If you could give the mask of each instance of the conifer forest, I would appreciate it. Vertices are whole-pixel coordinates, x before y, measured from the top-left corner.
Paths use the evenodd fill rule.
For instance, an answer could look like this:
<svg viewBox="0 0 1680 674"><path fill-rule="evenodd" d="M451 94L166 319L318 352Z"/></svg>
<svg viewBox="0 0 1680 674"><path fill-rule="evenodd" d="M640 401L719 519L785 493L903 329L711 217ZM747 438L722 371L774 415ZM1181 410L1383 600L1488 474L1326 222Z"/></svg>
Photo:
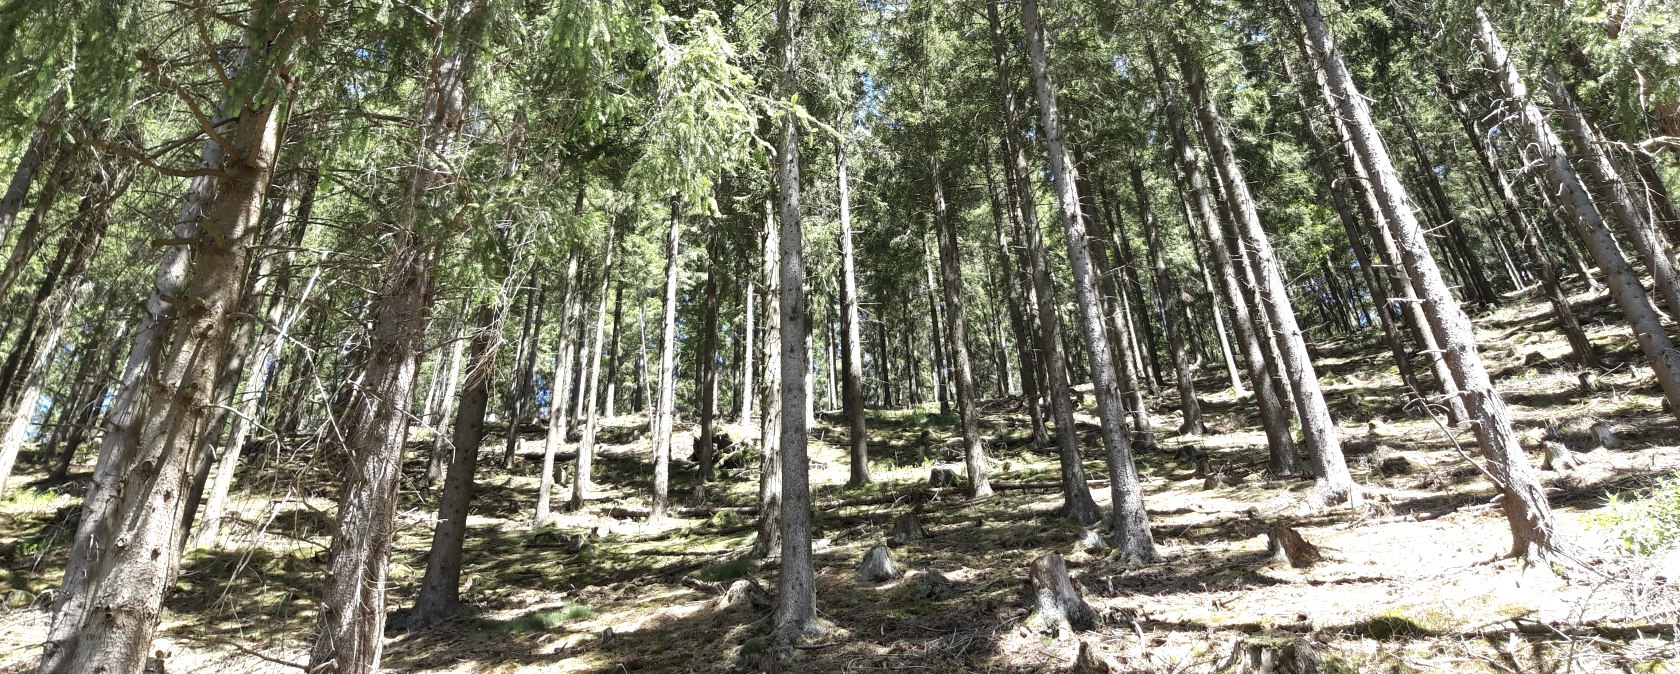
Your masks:
<svg viewBox="0 0 1680 674"><path fill-rule="evenodd" d="M0 672L55 674L824 672L1246 674L1680 672L1680 0L665 0L0 0Z"/></svg>

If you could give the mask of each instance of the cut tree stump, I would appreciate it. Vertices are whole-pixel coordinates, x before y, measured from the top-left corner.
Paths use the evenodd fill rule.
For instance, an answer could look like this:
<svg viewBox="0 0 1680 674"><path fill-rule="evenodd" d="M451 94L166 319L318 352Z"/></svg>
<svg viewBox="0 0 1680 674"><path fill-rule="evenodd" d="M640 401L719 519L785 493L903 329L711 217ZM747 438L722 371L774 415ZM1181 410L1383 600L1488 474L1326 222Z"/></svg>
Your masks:
<svg viewBox="0 0 1680 674"><path fill-rule="evenodd" d="M717 601L720 609L738 605L745 604L756 610L768 610L774 603L774 597L755 580L747 579L743 579L732 582Z"/></svg>
<svg viewBox="0 0 1680 674"><path fill-rule="evenodd" d="M1036 632L1052 634L1058 637L1067 633L1094 629L1098 622L1098 615L1084 600L1069 577L1065 561L1059 553L1050 552L1037 558L1029 565L1029 580L1034 606L1026 621L1027 626Z"/></svg>
<svg viewBox="0 0 1680 674"><path fill-rule="evenodd" d="M1613 431L1609 423L1602 421L1596 421L1589 429L1596 447L1601 447L1610 449L1619 448L1622 444L1620 439L1614 435Z"/></svg>
<svg viewBox="0 0 1680 674"><path fill-rule="evenodd" d="M1120 671L1119 665L1106 656L1102 654L1088 641L1081 640L1074 663L1069 670L1069 674L1112 674Z"/></svg>
<svg viewBox="0 0 1680 674"><path fill-rule="evenodd" d="M1323 559L1322 554L1317 546L1305 540L1296 530L1280 523L1273 525L1268 534L1268 549L1274 561L1285 561L1295 568L1306 568Z"/></svg>
<svg viewBox="0 0 1680 674"><path fill-rule="evenodd" d="M911 511L902 514L894 518L888 543L895 546L902 545L909 542L926 538L928 534L915 511Z"/></svg>
<svg viewBox="0 0 1680 674"><path fill-rule="evenodd" d="M1579 461L1569 449L1561 443L1554 441L1545 441L1542 445L1544 452L1544 456L1542 464L1542 470L1564 472L1579 466Z"/></svg>
<svg viewBox="0 0 1680 674"><path fill-rule="evenodd" d="M1585 395L1589 395L1600 391L1600 387L1597 374L1590 371L1582 371L1578 373L1578 377L1580 388L1580 392Z"/></svg>
<svg viewBox="0 0 1680 674"><path fill-rule="evenodd" d="M929 485L934 488L953 488L958 486L958 476L953 470L946 468L934 468L930 474Z"/></svg>
<svg viewBox="0 0 1680 674"><path fill-rule="evenodd" d="M876 545L867 552L856 574L860 580L877 583L896 579L902 577L902 572L897 569L891 558L890 550L884 545Z"/></svg>
<svg viewBox="0 0 1680 674"><path fill-rule="evenodd" d="M1294 635L1281 636L1257 635L1239 640L1235 645L1231 654L1218 670L1239 674L1319 674L1322 670L1322 664L1312 644L1307 640Z"/></svg>
<svg viewBox="0 0 1680 674"><path fill-rule="evenodd" d="M907 582L905 592L911 597L917 600L930 601L943 599L951 595L954 591L954 585L947 577L935 570L928 570L914 574Z"/></svg>

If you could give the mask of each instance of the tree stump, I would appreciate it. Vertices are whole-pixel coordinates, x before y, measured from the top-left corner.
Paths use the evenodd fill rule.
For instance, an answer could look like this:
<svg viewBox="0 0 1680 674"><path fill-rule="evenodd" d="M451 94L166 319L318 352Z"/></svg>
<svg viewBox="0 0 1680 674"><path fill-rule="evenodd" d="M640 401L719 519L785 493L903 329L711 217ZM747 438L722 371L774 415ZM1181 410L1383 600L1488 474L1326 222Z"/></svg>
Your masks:
<svg viewBox="0 0 1680 674"><path fill-rule="evenodd" d="M1096 613L1084 600L1069 577L1065 561L1058 553L1051 552L1037 558L1029 565L1029 581L1034 603L1033 611L1026 619L1027 626L1034 631L1059 636L1066 633L1090 630L1097 626L1098 618Z"/></svg>
<svg viewBox="0 0 1680 674"><path fill-rule="evenodd" d="M1600 387L1597 374L1591 371L1582 371L1578 373L1578 377L1580 388L1580 392L1585 395L1590 395L1599 391Z"/></svg>
<svg viewBox="0 0 1680 674"><path fill-rule="evenodd" d="M891 545L896 546L927 537L927 533L916 512L912 511L901 514L893 519L889 541Z"/></svg>
<svg viewBox="0 0 1680 674"><path fill-rule="evenodd" d="M1305 540L1297 531L1283 524L1274 524L1268 534L1268 549L1274 561L1285 561L1295 568L1306 568L1323 559L1322 554L1318 547Z"/></svg>
<svg viewBox="0 0 1680 674"><path fill-rule="evenodd" d="M753 579L741 579L733 582L724 592L717 602L720 609L743 604L760 611L767 610L774 605L774 597Z"/></svg>
<svg viewBox="0 0 1680 674"><path fill-rule="evenodd" d="M1554 441L1545 441L1542 446L1544 450L1544 456L1542 464L1542 470L1565 472L1578 466L1579 462L1571 451L1561 443Z"/></svg>
<svg viewBox="0 0 1680 674"><path fill-rule="evenodd" d="M1119 666L1106 656L1098 652L1089 641L1081 640L1074 663L1069 670L1069 674L1112 674L1121 670Z"/></svg>
<svg viewBox="0 0 1680 674"><path fill-rule="evenodd" d="M1610 449L1619 448L1622 444L1621 440L1615 436L1611 427L1607 422L1601 421L1596 421L1589 429L1596 447L1601 447Z"/></svg>
<svg viewBox="0 0 1680 674"><path fill-rule="evenodd" d="M1235 645L1231 654L1219 668L1220 671L1230 671L1236 674L1319 674L1322 670L1322 663L1311 643L1305 639L1291 635L1283 638L1266 635L1258 635L1239 640Z"/></svg>
<svg viewBox="0 0 1680 674"><path fill-rule="evenodd" d="M856 573L860 580L877 583L896 579L902 577L902 572L897 569L892 560L889 549L883 545L876 545L867 552Z"/></svg>
<svg viewBox="0 0 1680 674"><path fill-rule="evenodd" d="M932 488L954 488L959 486L959 479L957 475L953 470L946 468L934 468L930 475L929 483Z"/></svg>
<svg viewBox="0 0 1680 674"><path fill-rule="evenodd" d="M936 570L927 570L913 575L906 585L906 594L912 599L924 601L932 601L939 600L951 595L954 590L953 582Z"/></svg>

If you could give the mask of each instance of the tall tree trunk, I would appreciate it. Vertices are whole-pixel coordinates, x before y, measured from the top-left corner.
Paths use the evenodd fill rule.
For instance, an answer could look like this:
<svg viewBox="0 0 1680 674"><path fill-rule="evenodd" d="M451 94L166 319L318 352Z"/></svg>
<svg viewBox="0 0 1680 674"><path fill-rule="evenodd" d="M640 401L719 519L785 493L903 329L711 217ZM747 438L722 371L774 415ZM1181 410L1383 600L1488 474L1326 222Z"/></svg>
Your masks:
<svg viewBox="0 0 1680 674"><path fill-rule="evenodd" d="M431 488L442 483L447 466L447 458L451 450L448 445L448 430L452 424L456 410L461 371L464 365L464 359L466 339L463 334L467 304L464 300L457 319L445 334L448 334L449 353L447 371L439 375L447 377L440 392L440 406L436 421L431 424L433 435L429 451L427 472L423 483L428 493Z"/></svg>
<svg viewBox="0 0 1680 674"><path fill-rule="evenodd" d="M382 655L385 614L384 586L390 559L403 447L406 443L410 400L433 293L432 267L443 235L430 214L441 209L434 198L453 177L438 157L449 157L467 111L468 81L474 69L476 42L487 13L484 0L464 0L440 29L447 37L438 41L425 103L416 120L419 141L380 289L368 308L372 319L363 388L376 394L359 396L343 420L350 454L338 506L338 527L329 551L331 561L309 665L313 671L332 667L340 674L371 674L379 670Z"/></svg>
<svg viewBox="0 0 1680 674"><path fill-rule="evenodd" d="M533 523L540 527L550 517L555 483L554 472L557 452L567 441L570 428L569 418L572 371L575 364L577 351L573 343L574 333L581 333L580 318L583 304L581 290L578 286L579 251L575 249L568 254L560 319L556 330L557 344L554 359L554 374L550 388L549 419L544 445L544 453Z"/></svg>
<svg viewBox="0 0 1680 674"><path fill-rule="evenodd" d="M1122 238L1104 226L1101 215L1094 212L1088 222L1095 245L1091 246L1091 254L1095 267L1097 287L1105 301L1104 312L1111 320L1106 322L1111 347L1115 350L1113 359L1123 407L1132 420L1133 429L1148 438L1152 428L1143 394L1149 374L1138 355L1125 292L1126 276ZM1115 201L1111 198L1106 200L1117 226L1123 223L1118 213L1113 212ZM1108 259L1103 243L1111 245L1116 251L1114 260Z"/></svg>
<svg viewBox="0 0 1680 674"><path fill-rule="evenodd" d="M1532 262L1529 271L1537 275L1561 329L1571 347L1571 359L1584 366L1597 367L1604 365L1575 314L1566 289L1562 286L1559 267L1547 249L1539 231L1522 206L1512 185L1498 164L1485 139L1463 102L1453 95L1450 107L1466 134L1483 170L1495 186L1499 205L1505 217L1518 231L1525 251ZM1443 76L1441 83L1450 90L1450 85Z"/></svg>
<svg viewBox="0 0 1680 674"><path fill-rule="evenodd" d="M1023 401L1032 429L1035 447L1042 448L1049 445L1048 434L1044 426L1037 363L1033 348L1034 339L1030 334L1032 329L1022 309L1021 293L1031 282L1018 272L1013 262L1010 239L1006 236L1004 226L1004 205L1000 204L999 187L989 159L985 170L996 245L995 261L1002 280L1000 284L1008 311L1018 363ZM1012 199L1005 199L1011 202L1009 216L1011 222L1018 218L1013 209Z"/></svg>
<svg viewBox="0 0 1680 674"><path fill-rule="evenodd" d="M929 339L931 348L930 365L930 379L938 400L941 416L948 416L950 412L947 359L941 332L942 314L939 303L938 284L935 278L934 267L935 260L924 237L923 244L924 269L926 277L929 314Z"/></svg>
<svg viewBox="0 0 1680 674"><path fill-rule="evenodd" d="M1598 196L1598 202L1606 204L1621 224L1624 237L1632 243L1652 278L1655 290L1671 313L1680 312L1680 273L1676 272L1669 248L1665 246L1608 155L1600 145L1599 134L1580 109L1573 92L1560 80L1554 78L1551 89L1565 127L1576 148L1578 158L1576 164L1587 177L1586 186Z"/></svg>
<svg viewBox="0 0 1680 674"><path fill-rule="evenodd" d="M1638 277L1629 266L1596 206L1571 165L1562 145L1538 107L1529 97L1527 90L1485 11L1478 8L1479 27L1477 40L1484 62L1500 87L1508 111L1516 120L1516 124L1539 154L1552 183L1558 187L1579 234L1605 278L1610 293L1631 326L1636 340L1646 356L1674 414L1680 417L1680 353L1674 346Z"/></svg>
<svg viewBox="0 0 1680 674"><path fill-rule="evenodd" d="M183 500L211 404L210 390L228 342L252 240L278 149L281 123L279 105L290 87L276 75L291 61L291 49L302 26L290 13L292 7L275 5L250 18L276 33L245 36L247 68L272 68L240 79L258 86L240 114L220 138L238 151L238 158L227 157L215 138L207 140L200 160L222 173L191 183L175 230L190 245L169 247L160 265L148 313L134 345L83 508L39 670L43 674L140 671L148 657L164 594L177 575L181 559L178 546ZM164 309L172 301L179 309Z"/></svg>
<svg viewBox="0 0 1680 674"><path fill-rule="evenodd" d="M745 343L740 364L741 374L739 391L740 411L738 423L744 426L752 423L753 403L759 394L754 387L755 354L755 321L756 317L755 302L755 287L756 279L749 272L745 282L745 296L743 302L743 332Z"/></svg>
<svg viewBox="0 0 1680 674"><path fill-rule="evenodd" d="M780 277L779 273L780 235L773 203L767 199L764 203L764 234L761 247L762 254L760 275L763 281L764 332L761 347L764 365L763 380L760 384L760 445L762 460L759 489L759 519L756 536L750 555L756 559L780 555L782 548L782 454L778 449L783 419L782 390L782 339Z"/></svg>
<svg viewBox="0 0 1680 674"><path fill-rule="evenodd" d="M670 223L667 241L667 257L659 372L658 395L652 441L655 445L653 493L649 522L657 522L663 519L668 503L670 460L672 449L671 433L673 424L675 401L676 316L679 286L681 217L678 198L673 197L670 206Z"/></svg>
<svg viewBox="0 0 1680 674"><path fill-rule="evenodd" d="M1280 268L1249 191L1223 121L1207 88L1205 73L1184 42L1178 45L1180 62L1216 169L1230 196L1235 225L1255 269L1257 278L1256 293L1277 340L1285 371L1295 398L1297 412L1316 478L1315 499L1327 505L1355 499L1357 494L1344 460L1334 424L1330 416L1283 281Z"/></svg>
<svg viewBox="0 0 1680 674"><path fill-rule="evenodd" d="M491 306L483 305L477 311L467 374L452 435L452 449L424 573L417 598L402 624L410 630L438 625L459 616L463 610L460 585L468 510L471 502L476 468L485 431L485 420L504 315Z"/></svg>
<svg viewBox="0 0 1680 674"><path fill-rule="evenodd" d="M1560 545L1545 494L1531 471L1512 430L1510 415L1479 358L1472 323L1456 303L1439 272L1427 246L1425 233L1416 219L1409 197L1401 184L1366 103L1356 87L1315 0L1294 0L1294 9L1304 23L1312 57L1317 59L1326 78L1332 107L1346 120L1351 140L1368 171L1385 216L1395 225L1406 265L1415 275L1447 359L1458 382L1490 475L1504 495L1503 506L1513 534L1513 554L1523 554L1536 545L1542 554L1557 551Z"/></svg>
<svg viewBox="0 0 1680 674"><path fill-rule="evenodd" d="M1317 80L1297 79L1286 57L1283 61L1287 77L1297 82L1300 88L1296 92L1297 108L1304 135L1347 238L1354 253L1371 296L1378 308L1377 312L1385 338L1403 384L1415 392L1423 390L1414 370L1391 309L1391 298L1383 282L1348 202L1346 185L1332 163L1332 157L1310 113L1307 96L1304 92L1307 88L1318 89ZM1360 185L1351 189L1368 189L1368 183L1362 182L1350 171L1345 171L1347 179ZM1364 213L1367 220L1374 220L1377 216L1368 203L1360 205L1368 210Z"/></svg>
<svg viewBox="0 0 1680 674"><path fill-rule="evenodd" d="M979 430L979 404L969 352L969 339L957 229L948 211L940 162L936 155L931 160L930 170L933 190L934 219L937 231L950 349L952 371L961 422L969 496L974 499L987 498L993 493L988 479L984 443Z"/></svg>
<svg viewBox="0 0 1680 674"><path fill-rule="evenodd" d="M584 387L587 388L586 416L583 420L584 428L577 452L570 504L572 511L580 511L593 486L592 472L600 414L599 399L601 388L601 362L605 332L607 292L611 284L616 244L616 226L612 226L608 232L593 335L586 348L590 360L583 374ZM585 395L580 387L579 395Z"/></svg>
<svg viewBox="0 0 1680 674"><path fill-rule="evenodd" d="M1197 212L1191 207L1191 200L1184 185L1185 178L1180 170L1173 175L1179 187L1180 200L1194 254L1198 274L1203 282L1203 290L1209 297L1209 308L1212 319L1214 335L1218 341L1232 391L1239 398L1248 393L1240 377L1236 354L1231 342L1220 294L1216 290L1211 271L1212 265L1199 240L1201 232ZM1174 152L1176 161L1176 148Z"/></svg>
<svg viewBox="0 0 1680 674"><path fill-rule="evenodd" d="M872 482L869 463L862 369L861 317L859 312L851 220L850 188L847 170L846 140L841 139L835 143L839 222L840 277L839 281L844 325L843 350L843 411L847 420L850 467L848 486L857 486Z"/></svg>
<svg viewBox="0 0 1680 674"><path fill-rule="evenodd" d="M1029 262L1031 283L1030 298L1036 313L1038 345L1043 356L1047 395L1056 427L1060 469L1064 501L1061 512L1083 526L1098 522L1099 513L1089 490L1079 452L1079 441L1073 415L1071 386L1067 374L1067 361L1062 345L1058 304L1051 284L1025 153L1026 140L1023 132L1014 94L1015 83L1008 64L1007 47L998 13L998 0L989 0L987 4L995 76L1003 98L1002 129L1006 183L1013 186L1016 195L1021 227L1016 237L1025 241L1025 255Z"/></svg>
<svg viewBox="0 0 1680 674"><path fill-rule="evenodd" d="M788 114L782 118L781 138L776 156L776 181L778 189L779 261L780 384L781 424L779 438L781 461L781 566L772 632L777 645L788 645L818 634L823 630L816 620L810 495L808 475L806 400L808 368L806 339L808 308L804 288L805 276L800 197L800 131L797 117ZM797 68L797 0L778 0L777 60L781 71L776 93L783 102L795 100L794 75Z"/></svg>
<svg viewBox="0 0 1680 674"><path fill-rule="evenodd" d="M713 455L714 420L716 413L716 395L718 340L718 251L715 241L708 241L708 270L703 289L702 324L700 331L700 342L697 355L696 389L695 393L699 400L699 424L696 454L701 481L706 484L714 480Z"/></svg>
<svg viewBox="0 0 1680 674"><path fill-rule="evenodd" d="M34 128L4 193L0 198L0 243L4 243L34 181L35 175L55 145L59 145L55 138L64 109L68 86L60 83L49 96L37 117Z"/></svg>
<svg viewBox="0 0 1680 674"><path fill-rule="evenodd" d="M536 281L537 270L533 269L530 279L523 291L524 300L519 337L508 384L507 403L507 430L504 447L503 462L504 469L511 470L516 452L520 444L521 426L524 421L526 402L532 388L528 383L534 366L541 325L541 307L543 303L543 295Z"/></svg>
<svg viewBox="0 0 1680 674"><path fill-rule="evenodd" d="M1401 127L1411 146L1425 187L1430 199L1434 203L1446 234L1443 242L1448 257L1457 256L1462 262L1461 267L1470 286L1469 290L1478 304L1493 305L1498 303L1498 294L1494 292L1471 247L1459 216L1454 210L1435 168L1436 164L1431 157L1428 149L1417 134L1408 111L1402 102L1396 97L1394 101Z"/></svg>
<svg viewBox="0 0 1680 674"><path fill-rule="evenodd" d="M612 324L610 337L608 339L609 348L606 371L605 391L602 412L607 419L616 418L616 405L620 347L619 338L622 314L623 280L614 282Z"/></svg>
<svg viewBox="0 0 1680 674"><path fill-rule="evenodd" d="M1163 326L1174 365L1182 419L1178 432L1182 435L1188 434L1201 435L1207 431L1197 397L1189 360L1179 326L1179 292L1168 274L1160 234L1151 210L1140 164L1134 158L1131 164L1131 175L1147 242L1154 287L1161 309Z"/></svg>
<svg viewBox="0 0 1680 674"><path fill-rule="evenodd" d="M1243 293L1231 253L1221 233L1219 216L1215 212L1206 179L1188 135L1188 124L1179 106L1177 93L1150 44L1150 57L1160 89L1174 146L1174 157L1181 180L1188 188L1190 200L1196 205L1198 217L1194 219L1208 245L1208 255L1217 270L1225 300L1230 308L1238 341L1244 350L1244 357L1269 449L1268 472L1275 476L1292 476L1300 470L1298 452L1285 409L1289 402L1276 385L1274 366L1262 346L1262 337Z"/></svg>
<svg viewBox="0 0 1680 674"><path fill-rule="evenodd" d="M1034 85L1038 98L1045 141L1049 151L1052 172L1086 344L1107 459L1113 509L1113 531L1115 548L1125 557L1144 562L1158 561L1143 502L1141 486L1128 439L1100 303L1092 273L1088 239L1080 214L1075 172L1063 143L1055 91L1050 78L1047 52L1049 37L1040 23L1036 0L1024 0L1022 14Z"/></svg>

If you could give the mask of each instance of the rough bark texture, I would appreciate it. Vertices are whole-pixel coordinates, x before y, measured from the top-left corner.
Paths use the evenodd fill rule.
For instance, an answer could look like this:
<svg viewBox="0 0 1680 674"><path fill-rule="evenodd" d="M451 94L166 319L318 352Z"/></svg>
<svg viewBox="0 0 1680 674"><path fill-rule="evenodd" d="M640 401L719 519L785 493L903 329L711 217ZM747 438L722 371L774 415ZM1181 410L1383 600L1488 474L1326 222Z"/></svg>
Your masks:
<svg viewBox="0 0 1680 674"><path fill-rule="evenodd" d="M1145 562L1158 561L1142 500L1142 491L1127 432L1100 303L1093 276L1085 226L1080 217L1075 171L1063 144L1055 92L1050 78L1047 42L1049 38L1040 23L1036 0L1024 0L1022 10L1033 79L1038 97L1045 142L1048 147L1059 207L1088 355L1109 472L1115 546L1122 555Z"/></svg>
<svg viewBox="0 0 1680 674"><path fill-rule="evenodd" d="M1425 233L1416 218L1408 195L1399 180L1366 103L1356 87L1315 0L1294 0L1294 8L1305 25L1311 52L1325 74L1331 96L1329 101L1338 114L1346 120L1351 140L1368 170L1385 215L1394 225L1406 267L1414 274L1448 363L1462 392L1465 407L1491 476L1504 495L1503 506L1513 534L1513 553L1522 553L1537 545L1542 553L1556 551L1559 545L1547 499L1512 431L1510 413L1481 362L1471 322L1452 297L1427 246Z"/></svg>
<svg viewBox="0 0 1680 674"><path fill-rule="evenodd" d="M699 464L700 479L703 483L715 480L713 436L717 402L716 397L718 338L718 312L719 308L718 287L719 263L716 246L708 241L708 270L702 293L702 321L697 359L695 392L699 399L698 409L699 423L696 444L696 460Z"/></svg>
<svg viewBox="0 0 1680 674"><path fill-rule="evenodd" d="M1299 469L1298 452L1285 409L1286 399L1276 387L1268 356L1263 348L1250 306L1244 297L1232 258L1223 236L1204 172L1189 139L1188 125L1178 104L1178 98L1159 62L1154 66L1160 83L1175 150L1174 156L1182 179L1189 189L1191 201L1196 205L1199 217L1195 219L1209 248L1208 254L1216 268L1224 298L1231 309L1233 325L1241 346L1259 410L1262 427L1268 438L1269 455L1268 472L1276 476L1295 475Z"/></svg>
<svg viewBox="0 0 1680 674"><path fill-rule="evenodd" d="M494 307L486 305L476 310L476 331L472 338L470 362L452 435L451 452L430 548L418 598L406 617L403 625L410 629L430 627L447 621L461 614L460 584L468 508L471 502L475 469L483 438L496 352L500 337L502 317Z"/></svg>
<svg viewBox="0 0 1680 674"><path fill-rule="evenodd" d="M209 416L212 389L223 352L228 346L254 234L280 142L277 100L284 96L284 85L264 72L265 104L247 106L225 136L241 153L240 161L230 161L210 139L200 159L225 175L192 182L176 230L191 244L166 250L147 318L135 343L111 420L78 527L39 670L44 674L137 671L145 665L165 594L180 567L179 530L186 493ZM260 43L248 35L254 45L245 56L248 63L277 64L290 61L290 40ZM283 14L258 18L276 27L287 26L291 17ZM188 247L196 248L190 282L185 282ZM165 311L166 297L179 306Z"/></svg>
<svg viewBox="0 0 1680 674"><path fill-rule="evenodd" d="M1503 93L1507 111L1540 157L1552 184L1560 191L1564 204L1595 263L1603 273L1608 290L1631 326L1636 340L1647 357L1673 414L1680 415L1680 351L1676 350L1638 277L1629 266L1592 199L1571 165L1561 143L1536 104L1530 99L1528 90L1499 40L1491 20L1478 8L1479 29L1477 41L1483 60Z"/></svg>
<svg viewBox="0 0 1680 674"><path fill-rule="evenodd" d="M938 232L941 276L950 345L949 353L961 423L965 464L971 498L985 498L991 495L983 440L979 428L980 410L970 355L968 326L965 314L962 268L956 226L948 212L939 162L935 157L930 168L933 182L934 218Z"/></svg>
<svg viewBox="0 0 1680 674"><path fill-rule="evenodd" d="M781 389L780 379L782 375L781 356L783 335L780 318L781 304L779 267L780 235L773 204L768 200L764 203L765 227L761 273L764 280L764 332L761 347L764 357L763 380L760 385L761 406L760 445L762 461L759 490L759 521L751 555L757 559L781 554L782 457L778 449L782 420Z"/></svg>
<svg viewBox="0 0 1680 674"><path fill-rule="evenodd" d="M772 632L777 643L786 645L814 636L822 630L816 621L809 467L807 452L806 384L809 368L806 339L808 307L803 285L805 278L800 197L800 130L796 116L784 116L775 166L778 190L780 329L780 383L781 426L779 436L781 460L781 569ZM779 98L789 101L795 94L794 75L797 65L795 38L798 6L795 0L778 0L777 60L780 67Z"/></svg>
<svg viewBox="0 0 1680 674"><path fill-rule="evenodd" d="M848 424L849 470L848 486L867 484L872 481L869 469L862 366L861 318L858 305L858 294L852 236L850 196L845 141L836 141L835 151L838 193L840 268L839 284L844 326L842 344L843 383L842 388L843 412Z"/></svg>
<svg viewBox="0 0 1680 674"><path fill-rule="evenodd" d="M1018 237L1024 240L1032 283L1029 291L1037 322L1037 337L1045 368L1046 390L1056 427L1064 501L1062 513L1082 525L1091 525L1100 518L1089 490L1079 454L1079 441L1074 423L1071 386L1068 379L1066 354L1063 348L1058 304L1048 273L1048 266L1036 212L1035 195L1025 157L1026 138L1022 130L1013 92L1015 84L1008 65L1007 48L998 14L998 2L992 0L988 7L995 75L1004 99L1003 132L1007 178L1017 196L1021 227Z"/></svg>

